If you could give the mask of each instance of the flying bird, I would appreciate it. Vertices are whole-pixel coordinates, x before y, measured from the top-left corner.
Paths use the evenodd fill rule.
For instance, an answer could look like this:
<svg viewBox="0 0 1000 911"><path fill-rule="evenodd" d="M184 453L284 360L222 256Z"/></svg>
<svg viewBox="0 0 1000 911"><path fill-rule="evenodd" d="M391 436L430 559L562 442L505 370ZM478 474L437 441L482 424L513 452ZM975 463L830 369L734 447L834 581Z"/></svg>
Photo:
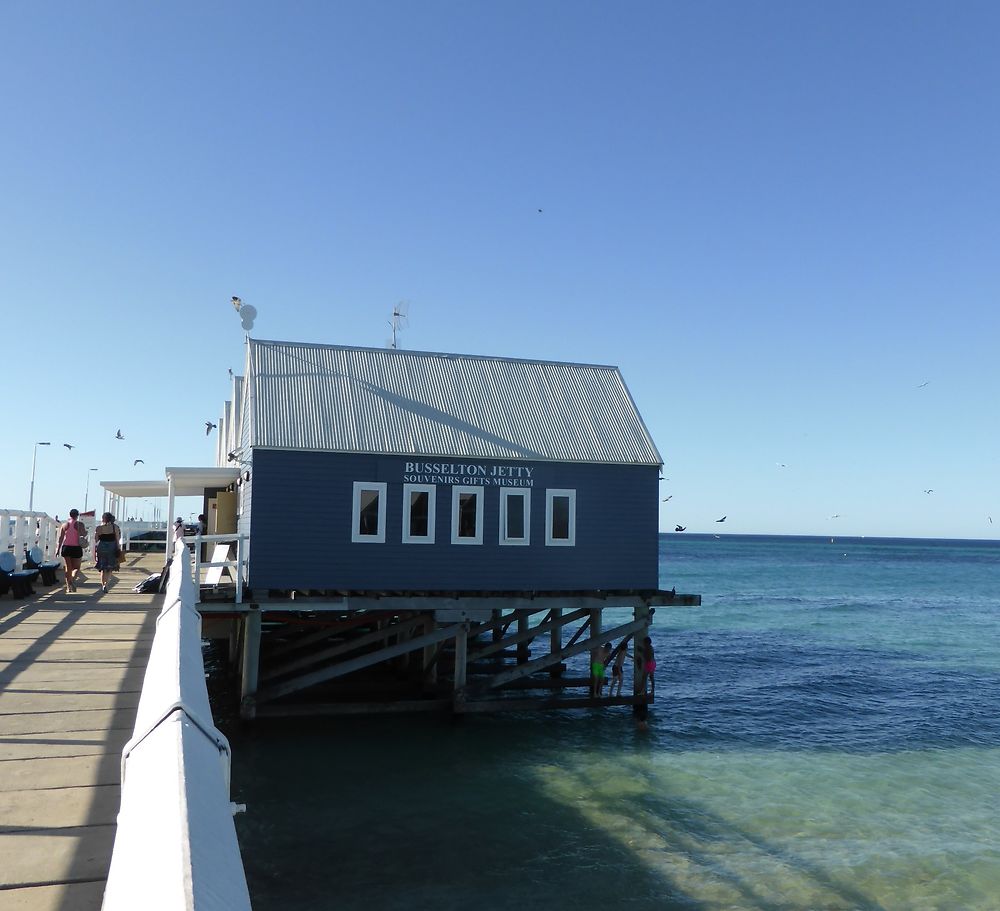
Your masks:
<svg viewBox="0 0 1000 911"><path fill-rule="evenodd" d="M206 432L206 436L210 434L211 430L217 428L217 425L209 421L205 421Z"/></svg>
<svg viewBox="0 0 1000 911"><path fill-rule="evenodd" d="M674 495L670 495L663 499L663 502L666 502L673 498L671 497Z"/></svg>
<svg viewBox="0 0 1000 911"><path fill-rule="evenodd" d="M120 429L118 429L115 438L118 440L124 440L125 438Z"/></svg>
<svg viewBox="0 0 1000 911"><path fill-rule="evenodd" d="M686 526L676 525L675 528L675 532L682 532L686 530Z"/></svg>
<svg viewBox="0 0 1000 911"><path fill-rule="evenodd" d="M841 514L835 514L829 517L832 519L835 519L841 517Z"/></svg>
<svg viewBox="0 0 1000 911"><path fill-rule="evenodd" d="M538 213L542 213L544 211L540 208L538 208L537 211Z"/></svg>
<svg viewBox="0 0 1000 911"><path fill-rule="evenodd" d="M233 375L233 372L231 368L227 368L228 370L228 374L230 379L232 379Z"/></svg>
<svg viewBox="0 0 1000 911"><path fill-rule="evenodd" d="M776 463L777 468L784 468L788 467L786 463Z"/></svg>
<svg viewBox="0 0 1000 911"><path fill-rule="evenodd" d="M722 523L726 521L727 517L725 514L724 516L719 519L715 520L718 523Z"/></svg>
<svg viewBox="0 0 1000 911"><path fill-rule="evenodd" d="M991 516L988 516L988 520L990 524L993 524L993 521Z"/></svg>
<svg viewBox="0 0 1000 911"><path fill-rule="evenodd" d="M918 387L915 388L923 388L929 385L929 381L926 381L916 386Z"/></svg>
<svg viewBox="0 0 1000 911"><path fill-rule="evenodd" d="M69 450L71 450L74 448L74 444L63 443L62 445Z"/></svg>
<svg viewBox="0 0 1000 911"><path fill-rule="evenodd" d="M924 489L923 493L924 492L926 494L930 494L934 492L933 489Z"/></svg>
<svg viewBox="0 0 1000 911"><path fill-rule="evenodd" d="M133 465L134 467L139 464L144 464L144 460L140 459L135 459Z"/></svg>
<svg viewBox="0 0 1000 911"><path fill-rule="evenodd" d="M241 299L236 296L232 296L231 300L235 310L239 312L242 307L243 303Z"/></svg>

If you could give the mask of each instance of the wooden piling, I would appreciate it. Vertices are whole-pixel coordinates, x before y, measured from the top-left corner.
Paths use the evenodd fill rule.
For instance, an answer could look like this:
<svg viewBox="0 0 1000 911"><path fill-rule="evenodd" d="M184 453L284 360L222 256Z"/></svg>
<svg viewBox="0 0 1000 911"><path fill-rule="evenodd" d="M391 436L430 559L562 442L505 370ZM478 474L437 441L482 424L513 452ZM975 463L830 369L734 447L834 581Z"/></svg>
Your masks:
<svg viewBox="0 0 1000 911"><path fill-rule="evenodd" d="M261 611L257 605L252 605L243 622L243 640L240 715L247 720L255 718L256 698L258 682L261 630Z"/></svg>

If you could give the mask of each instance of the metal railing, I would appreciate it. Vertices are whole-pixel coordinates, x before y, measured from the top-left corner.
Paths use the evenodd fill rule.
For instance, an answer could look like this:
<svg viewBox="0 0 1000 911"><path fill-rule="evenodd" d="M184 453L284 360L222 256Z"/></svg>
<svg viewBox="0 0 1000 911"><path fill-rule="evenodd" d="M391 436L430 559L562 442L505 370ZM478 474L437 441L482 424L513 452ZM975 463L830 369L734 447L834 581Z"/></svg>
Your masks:
<svg viewBox="0 0 1000 911"><path fill-rule="evenodd" d="M196 603L200 603L200 593L202 585L212 585L210 578L202 581L201 570L214 568L229 569L235 581L235 603L242 603L245 572L247 535L235 533L223 534L184 536L184 544L194 545L195 562L194 579L198 580L198 599ZM233 543L236 549L235 559L230 559L219 561L201 561L202 544L217 544L219 543L229 543L231 553ZM221 580L221 572L218 579Z"/></svg>
<svg viewBox="0 0 1000 911"><path fill-rule="evenodd" d="M194 606L197 596L188 549L179 542L174 548L165 602L160 613L141 693L133 735L123 750L121 764L121 809L102 911L142 908L241 911L251 906L232 815L241 809L230 802L230 747L224 735L214 726L206 688L201 646L201 618Z"/></svg>

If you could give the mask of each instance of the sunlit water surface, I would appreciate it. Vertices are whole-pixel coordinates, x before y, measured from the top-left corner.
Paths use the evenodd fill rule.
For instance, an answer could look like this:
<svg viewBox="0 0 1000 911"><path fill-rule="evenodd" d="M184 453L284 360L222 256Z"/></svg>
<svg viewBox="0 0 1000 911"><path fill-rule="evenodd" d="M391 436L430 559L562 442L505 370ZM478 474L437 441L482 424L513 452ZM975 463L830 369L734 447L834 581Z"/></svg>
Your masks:
<svg viewBox="0 0 1000 911"><path fill-rule="evenodd" d="M701 609L659 609L654 622L658 696L648 731L638 731L628 710L446 719L401 717L225 727L234 747L234 798L250 806L237 825L255 909L404 909L599 908L797 911L856 909L996 909L1000 907L1000 651L997 618L1000 548L995 543L670 536L661 541L661 582L705 597Z"/></svg>

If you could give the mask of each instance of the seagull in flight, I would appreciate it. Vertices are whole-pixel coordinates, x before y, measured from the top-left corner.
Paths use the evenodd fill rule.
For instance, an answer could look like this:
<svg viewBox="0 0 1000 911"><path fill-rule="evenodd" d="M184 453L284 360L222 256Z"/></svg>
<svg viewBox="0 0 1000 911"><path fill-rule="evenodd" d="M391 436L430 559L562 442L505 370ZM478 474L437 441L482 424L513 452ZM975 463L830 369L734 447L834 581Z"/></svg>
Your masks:
<svg viewBox="0 0 1000 911"><path fill-rule="evenodd" d="M841 516L841 514L835 514L829 517L832 519L840 518Z"/></svg>
<svg viewBox="0 0 1000 911"><path fill-rule="evenodd" d="M725 514L724 516L719 519L715 520L718 523L722 523L726 521L727 517Z"/></svg>
<svg viewBox="0 0 1000 911"><path fill-rule="evenodd" d="M236 296L232 296L231 300L235 310L239 312L243 305L242 300Z"/></svg>
<svg viewBox="0 0 1000 911"><path fill-rule="evenodd" d="M780 463L776 463L776 465L779 469L782 468L786 468L788 467L786 463L782 463L778 462Z"/></svg>
<svg viewBox="0 0 1000 911"><path fill-rule="evenodd" d="M74 447L74 444L63 443L62 445L66 448L71 451Z"/></svg>
<svg viewBox="0 0 1000 911"><path fill-rule="evenodd" d="M671 500L673 495L670 495L663 499L663 502L667 502L667 501Z"/></svg>
<svg viewBox="0 0 1000 911"><path fill-rule="evenodd" d="M915 388L923 388L929 385L929 381L926 381L916 386L918 387Z"/></svg>
<svg viewBox="0 0 1000 911"><path fill-rule="evenodd" d="M115 438L118 440L124 440L125 438L120 429L118 429Z"/></svg>
<svg viewBox="0 0 1000 911"><path fill-rule="evenodd" d="M686 530L686 526L676 525L675 528L675 532L682 532Z"/></svg>
<svg viewBox="0 0 1000 911"><path fill-rule="evenodd" d="M217 428L216 424L209 421L205 421L206 432L205 430L206 436L209 435L212 430Z"/></svg>
<svg viewBox="0 0 1000 911"><path fill-rule="evenodd" d="M933 489L924 489L923 493L924 492L926 494L930 494L934 492Z"/></svg>
<svg viewBox="0 0 1000 911"><path fill-rule="evenodd" d="M228 374L230 379L232 379L233 375L233 372L231 368L227 368L228 370Z"/></svg>
<svg viewBox="0 0 1000 911"><path fill-rule="evenodd" d="M140 459L135 459L133 464L133 468L134 467L139 464L144 464L144 460Z"/></svg>

